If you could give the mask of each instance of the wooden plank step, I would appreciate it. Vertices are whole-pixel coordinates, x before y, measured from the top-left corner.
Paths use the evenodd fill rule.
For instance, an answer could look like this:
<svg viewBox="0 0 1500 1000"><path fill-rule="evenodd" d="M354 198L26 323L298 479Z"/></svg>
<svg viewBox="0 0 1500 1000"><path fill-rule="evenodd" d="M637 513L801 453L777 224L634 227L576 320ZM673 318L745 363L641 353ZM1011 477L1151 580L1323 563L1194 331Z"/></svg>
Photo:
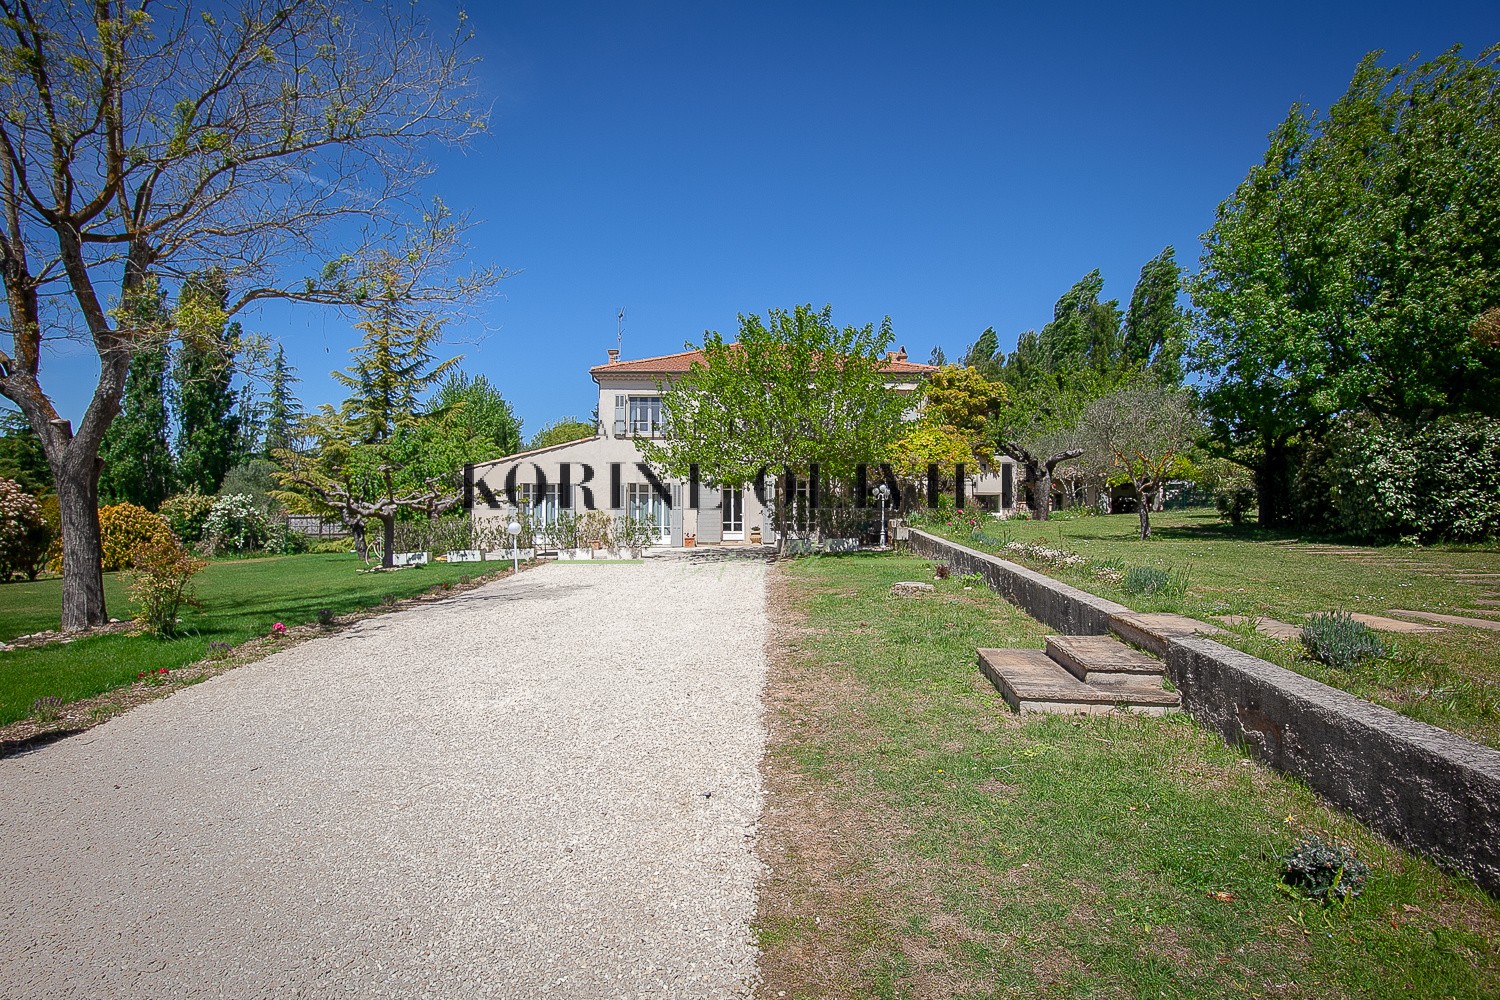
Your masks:
<svg viewBox="0 0 1500 1000"><path fill-rule="evenodd" d="M1102 680L1113 683L1130 678L1160 678L1165 668L1162 661L1137 650L1108 635L1088 636L1046 636L1046 654L1079 680L1089 684L1095 684Z"/></svg>
<svg viewBox="0 0 1500 1000"><path fill-rule="evenodd" d="M1181 615L1165 613L1144 613L1133 612L1110 616L1110 630L1126 641L1158 656L1165 656L1170 639L1196 635L1213 636L1226 634L1222 628Z"/></svg>
<svg viewBox="0 0 1500 1000"><path fill-rule="evenodd" d="M1112 687L1107 690L1081 682L1041 650L1021 649L979 649L978 656L981 672L989 679L1012 709L1018 712L1038 712L1060 714L1100 714L1119 709L1156 715L1176 709L1180 703L1180 695L1149 684Z"/></svg>

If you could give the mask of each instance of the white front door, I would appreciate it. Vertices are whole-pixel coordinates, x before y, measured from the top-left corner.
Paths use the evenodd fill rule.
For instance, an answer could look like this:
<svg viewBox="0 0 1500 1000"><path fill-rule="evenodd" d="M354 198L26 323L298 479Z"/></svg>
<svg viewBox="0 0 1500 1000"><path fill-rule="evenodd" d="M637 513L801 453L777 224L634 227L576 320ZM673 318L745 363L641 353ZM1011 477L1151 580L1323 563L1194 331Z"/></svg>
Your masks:
<svg viewBox="0 0 1500 1000"><path fill-rule="evenodd" d="M665 500L653 490L649 484L629 484L627 488L627 507L630 517L635 520L647 522L655 527L657 536L653 544L671 544L671 531L670 510Z"/></svg>
<svg viewBox="0 0 1500 1000"><path fill-rule="evenodd" d="M744 539L744 491L739 488L725 488L722 492L722 539L726 541L738 541Z"/></svg>

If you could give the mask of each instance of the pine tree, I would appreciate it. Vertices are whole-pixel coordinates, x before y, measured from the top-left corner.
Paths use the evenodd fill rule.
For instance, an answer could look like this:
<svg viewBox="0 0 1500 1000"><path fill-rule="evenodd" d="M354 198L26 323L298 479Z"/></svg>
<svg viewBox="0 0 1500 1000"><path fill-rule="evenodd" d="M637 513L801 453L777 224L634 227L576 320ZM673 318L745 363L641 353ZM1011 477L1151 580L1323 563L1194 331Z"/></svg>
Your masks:
<svg viewBox="0 0 1500 1000"><path fill-rule="evenodd" d="M236 393L231 388L234 355L242 332L238 322L224 327L225 284L221 275L212 274L191 278L183 287L176 314L181 342L172 371L174 384L173 401L177 425L177 481L182 488L195 488L206 496L217 493L224 477L238 457L239 418L235 411Z"/></svg>
<svg viewBox="0 0 1500 1000"><path fill-rule="evenodd" d="M388 439L398 426L414 421L420 407L420 396L461 359L457 357L435 364L432 346L441 339L443 322L410 307L403 298L395 262L374 271L379 291L365 307L366 318L355 325L364 333L361 344L351 350L357 360L350 368L332 373L333 377L353 392L347 403L351 419L365 441L378 442Z"/></svg>
<svg viewBox="0 0 1500 1000"><path fill-rule="evenodd" d="M99 484L99 498L107 502L131 502L154 511L173 490L173 461L168 439L169 422L166 389L168 358L166 347L140 350L130 362L124 386L121 411L110 426L101 449L102 467Z"/></svg>
<svg viewBox="0 0 1500 1000"><path fill-rule="evenodd" d="M268 396L263 412L264 434L262 441L262 454L268 457L277 450L292 448L297 434L296 429L303 419L303 409L293 390L293 386L300 381L295 374L295 368L286 362L284 348L279 344L271 366Z"/></svg>

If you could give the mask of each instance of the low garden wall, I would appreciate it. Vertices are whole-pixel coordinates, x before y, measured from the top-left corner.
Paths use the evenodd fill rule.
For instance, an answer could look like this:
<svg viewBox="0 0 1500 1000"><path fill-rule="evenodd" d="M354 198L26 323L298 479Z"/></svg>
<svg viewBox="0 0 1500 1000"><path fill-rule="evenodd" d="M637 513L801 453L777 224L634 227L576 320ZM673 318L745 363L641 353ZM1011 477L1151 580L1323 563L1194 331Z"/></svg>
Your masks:
<svg viewBox="0 0 1500 1000"><path fill-rule="evenodd" d="M1207 638L1192 636L1167 639L1166 672L1181 693L1184 708L1200 723L1275 768L1300 779L1325 798L1391 839L1468 875L1492 893L1500 893L1500 752L1406 717ZM912 528L910 535L912 550L927 558L941 559L962 573L979 573L991 587L1032 616L1066 634L1107 634L1110 615L1131 610L996 557Z"/></svg>

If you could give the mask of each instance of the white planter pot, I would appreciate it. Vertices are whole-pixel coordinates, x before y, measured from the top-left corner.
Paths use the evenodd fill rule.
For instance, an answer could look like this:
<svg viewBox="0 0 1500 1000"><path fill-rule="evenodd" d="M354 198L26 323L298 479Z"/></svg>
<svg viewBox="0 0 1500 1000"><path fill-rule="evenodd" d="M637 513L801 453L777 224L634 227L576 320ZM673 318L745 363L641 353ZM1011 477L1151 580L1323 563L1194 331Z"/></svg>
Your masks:
<svg viewBox="0 0 1500 1000"><path fill-rule="evenodd" d="M789 538L785 540L784 549L786 555L797 555L808 554L813 551L813 544L810 539L796 538Z"/></svg>
<svg viewBox="0 0 1500 1000"><path fill-rule="evenodd" d="M561 561L576 561L592 559L592 550L586 549L577 548L573 549L558 549L558 559Z"/></svg>
<svg viewBox="0 0 1500 1000"><path fill-rule="evenodd" d="M509 548L485 551L483 555L486 561L503 561L508 562L512 560L513 554ZM535 558L535 549L517 549L514 557L520 561L529 561Z"/></svg>
<svg viewBox="0 0 1500 1000"><path fill-rule="evenodd" d="M424 551L418 552L392 553L392 565L396 567L402 567L422 565L428 565L430 553Z"/></svg>
<svg viewBox="0 0 1500 1000"><path fill-rule="evenodd" d="M861 541L857 538L830 538L825 540L825 550L830 553L844 553L858 551Z"/></svg>
<svg viewBox="0 0 1500 1000"><path fill-rule="evenodd" d="M483 553L479 550L454 550L446 553L445 556L446 561L450 563L457 563L480 562L483 558Z"/></svg>

